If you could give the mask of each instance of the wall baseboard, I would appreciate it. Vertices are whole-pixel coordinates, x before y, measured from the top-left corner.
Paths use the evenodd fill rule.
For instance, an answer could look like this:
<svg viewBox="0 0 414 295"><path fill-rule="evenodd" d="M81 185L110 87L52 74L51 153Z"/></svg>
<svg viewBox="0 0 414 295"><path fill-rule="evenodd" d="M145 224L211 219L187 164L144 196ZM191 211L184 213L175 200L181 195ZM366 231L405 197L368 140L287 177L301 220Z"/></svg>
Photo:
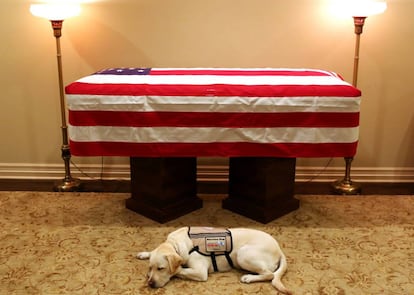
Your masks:
<svg viewBox="0 0 414 295"><path fill-rule="evenodd" d="M29 179L31 180L36 179L40 180L45 179L60 179L64 173L64 167L60 164L31 164L9 163L0 163L0 179ZM352 180L365 183L369 182L386 183L414 183L414 167L405 168L397 167L353 167L351 173ZM72 176L83 179L90 180L97 180L101 179L108 180L129 180L130 176L129 165L108 165L91 164L83 165L71 166L71 170ZM344 177L344 167L306 167L296 166L296 182L330 182ZM199 182L228 182L228 167L225 165L199 165L197 175Z"/></svg>
<svg viewBox="0 0 414 295"><path fill-rule="evenodd" d="M414 183L414 167L407 168L399 167L353 167L351 171L351 179L358 182L371 183ZM344 177L345 171L345 167L332 167L328 168L320 167L297 167L296 172L296 181L303 182L311 181L316 182L331 182Z"/></svg>

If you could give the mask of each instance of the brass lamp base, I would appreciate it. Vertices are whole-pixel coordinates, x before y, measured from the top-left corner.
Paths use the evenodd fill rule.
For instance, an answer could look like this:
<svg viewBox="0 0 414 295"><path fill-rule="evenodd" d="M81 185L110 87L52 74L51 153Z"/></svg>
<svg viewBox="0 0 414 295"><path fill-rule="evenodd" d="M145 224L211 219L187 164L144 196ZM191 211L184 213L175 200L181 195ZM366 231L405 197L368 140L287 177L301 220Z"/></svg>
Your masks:
<svg viewBox="0 0 414 295"><path fill-rule="evenodd" d="M342 180L334 181L336 182L332 183L332 187L333 191L337 194L346 195L356 195L361 193L361 185L358 183L349 180L343 179Z"/></svg>
<svg viewBox="0 0 414 295"><path fill-rule="evenodd" d="M61 182L56 182L53 189L54 189L55 192L76 192L81 190L81 187L82 185L79 179L75 178L65 178L60 181Z"/></svg>

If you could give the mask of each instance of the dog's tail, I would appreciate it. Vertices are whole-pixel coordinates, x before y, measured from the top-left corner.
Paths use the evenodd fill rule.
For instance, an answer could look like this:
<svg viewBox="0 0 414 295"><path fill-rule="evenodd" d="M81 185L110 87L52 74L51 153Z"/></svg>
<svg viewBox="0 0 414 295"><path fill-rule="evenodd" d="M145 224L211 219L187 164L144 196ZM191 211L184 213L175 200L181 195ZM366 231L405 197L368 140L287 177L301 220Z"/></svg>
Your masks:
<svg viewBox="0 0 414 295"><path fill-rule="evenodd" d="M281 257L278 268L277 269L274 273L274 276L271 283L272 283L273 286L280 292L287 295L291 295L292 294L283 284L281 280L282 276L283 276L287 269L287 261L285 256L282 252L281 255Z"/></svg>

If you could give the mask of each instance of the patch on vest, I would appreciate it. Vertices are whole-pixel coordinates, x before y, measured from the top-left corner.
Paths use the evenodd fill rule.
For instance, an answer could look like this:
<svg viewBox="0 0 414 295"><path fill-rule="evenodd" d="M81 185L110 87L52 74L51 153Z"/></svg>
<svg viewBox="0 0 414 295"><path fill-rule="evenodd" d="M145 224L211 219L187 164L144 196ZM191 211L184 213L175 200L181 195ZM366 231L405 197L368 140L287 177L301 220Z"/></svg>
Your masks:
<svg viewBox="0 0 414 295"><path fill-rule="evenodd" d="M192 239L194 247L198 253L204 255L209 256L213 253L216 255L223 255L227 254L231 252L233 247L232 240L231 232L227 229L223 228L203 227L189 227L188 235Z"/></svg>

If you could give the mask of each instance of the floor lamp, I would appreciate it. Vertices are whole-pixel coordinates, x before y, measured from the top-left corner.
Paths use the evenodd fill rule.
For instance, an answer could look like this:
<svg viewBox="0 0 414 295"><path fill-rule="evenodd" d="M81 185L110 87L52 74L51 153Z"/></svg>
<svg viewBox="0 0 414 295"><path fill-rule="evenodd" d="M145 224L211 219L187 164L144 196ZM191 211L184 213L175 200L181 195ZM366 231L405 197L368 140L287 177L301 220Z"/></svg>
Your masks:
<svg viewBox="0 0 414 295"><path fill-rule="evenodd" d="M59 92L60 98L61 120L62 144L61 153L65 168L65 176L61 181L56 183L53 190L62 192L79 191L81 184L80 180L71 176L70 167L71 152L68 142L68 138L66 118L66 112L64 92L62 68L61 51L60 40L63 22L66 18L78 15L80 12L80 4L59 4L34 4L30 6L30 12L34 15L48 19L51 23L56 41L57 61L58 70Z"/></svg>
<svg viewBox="0 0 414 295"><path fill-rule="evenodd" d="M348 6L340 8L343 12L345 11L353 17L354 22L355 44L354 64L353 71L353 86L357 87L359 60L360 39L365 21L368 16L382 13L386 10L387 6L385 2L369 1L357 0L359 1L354 1L348 2ZM343 179L334 182L332 185L334 192L338 194L349 195L359 194L361 191L361 184L351 181L351 164L354 158L352 157L345 157L345 175Z"/></svg>

